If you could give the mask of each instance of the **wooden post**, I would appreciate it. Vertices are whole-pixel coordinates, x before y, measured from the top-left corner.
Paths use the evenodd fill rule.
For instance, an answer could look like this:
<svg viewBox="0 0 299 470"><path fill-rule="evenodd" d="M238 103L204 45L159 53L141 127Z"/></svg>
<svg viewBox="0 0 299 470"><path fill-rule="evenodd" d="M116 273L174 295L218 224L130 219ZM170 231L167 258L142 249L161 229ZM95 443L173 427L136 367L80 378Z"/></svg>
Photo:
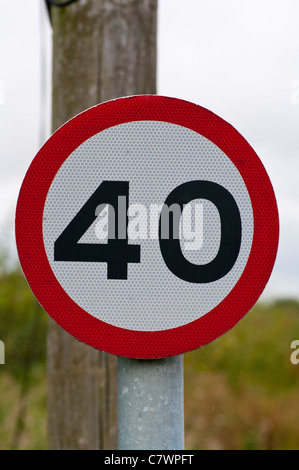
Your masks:
<svg viewBox="0 0 299 470"><path fill-rule="evenodd" d="M156 93L156 32L157 0L79 0L65 7L51 6L51 15L53 30L53 82L52 127L54 131L73 116L98 103L121 96ZM99 352L79 342L50 320L48 339L48 443L49 449L117 449L117 420L116 357Z"/></svg>

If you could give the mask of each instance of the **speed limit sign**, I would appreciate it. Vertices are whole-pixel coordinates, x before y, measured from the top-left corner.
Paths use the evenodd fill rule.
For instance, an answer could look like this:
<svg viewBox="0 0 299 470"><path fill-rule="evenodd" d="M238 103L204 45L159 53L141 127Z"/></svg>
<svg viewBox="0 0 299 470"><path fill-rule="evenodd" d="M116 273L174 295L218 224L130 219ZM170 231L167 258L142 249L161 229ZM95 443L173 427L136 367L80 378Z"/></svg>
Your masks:
<svg viewBox="0 0 299 470"><path fill-rule="evenodd" d="M68 332L81 341L98 349L121 356L137 358L156 358L180 354L197 348L217 338L236 324L252 307L264 289L273 268L278 244L278 215L275 197L269 178L258 156L241 135L230 125L208 110L186 101L154 95L144 95L116 99L91 108L70 120L53 134L32 161L21 188L16 211L16 238L20 262L31 289L47 313Z"/></svg>

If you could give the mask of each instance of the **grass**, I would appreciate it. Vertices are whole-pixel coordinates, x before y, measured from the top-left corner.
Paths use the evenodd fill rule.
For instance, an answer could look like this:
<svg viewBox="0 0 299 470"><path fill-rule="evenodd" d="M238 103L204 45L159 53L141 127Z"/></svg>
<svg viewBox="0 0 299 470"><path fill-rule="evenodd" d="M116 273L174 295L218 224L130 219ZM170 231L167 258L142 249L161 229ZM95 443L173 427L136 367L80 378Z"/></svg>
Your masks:
<svg viewBox="0 0 299 470"><path fill-rule="evenodd" d="M290 347L292 341L299 338L299 303L294 300L280 300L266 304L258 304L231 330L213 342L195 351L185 354L185 423L186 449L299 449L299 402L297 398L299 383L299 366L291 363L290 358L292 351ZM0 282L0 338L5 344L6 365L0 365L0 449L46 449L47 444L46 425L46 351L47 317L35 300L21 273L17 269L13 271L2 271Z"/></svg>
<svg viewBox="0 0 299 470"><path fill-rule="evenodd" d="M290 345L293 340L299 338L299 304L291 299L267 304L257 304L233 329L205 347L185 355L185 405L186 427L186 446L193 449L299 449L299 408L297 397L299 382L299 366L293 365L290 360L291 350Z"/></svg>

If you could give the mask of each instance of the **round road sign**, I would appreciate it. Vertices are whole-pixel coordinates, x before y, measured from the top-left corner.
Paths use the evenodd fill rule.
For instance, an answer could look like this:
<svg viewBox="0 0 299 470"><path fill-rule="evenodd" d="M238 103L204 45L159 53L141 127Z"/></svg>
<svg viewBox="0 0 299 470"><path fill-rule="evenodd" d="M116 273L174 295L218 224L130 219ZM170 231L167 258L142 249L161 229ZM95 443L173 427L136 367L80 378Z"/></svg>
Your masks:
<svg viewBox="0 0 299 470"><path fill-rule="evenodd" d="M121 356L140 358L154 358L180 354L197 348L215 339L232 327L247 313L260 296L271 274L278 246L278 211L271 183L259 158L242 136L230 125L208 110L186 101L153 95L122 98L104 103L87 110L70 120L53 134L32 161L21 188L16 211L16 239L21 265L32 291L48 314L67 331L81 341L98 349Z"/></svg>

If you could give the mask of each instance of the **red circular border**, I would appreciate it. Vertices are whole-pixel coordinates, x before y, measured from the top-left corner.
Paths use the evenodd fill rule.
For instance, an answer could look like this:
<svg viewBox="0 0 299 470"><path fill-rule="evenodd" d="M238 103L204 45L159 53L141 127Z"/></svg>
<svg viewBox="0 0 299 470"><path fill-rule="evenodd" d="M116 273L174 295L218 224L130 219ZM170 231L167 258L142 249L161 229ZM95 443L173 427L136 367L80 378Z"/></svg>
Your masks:
<svg viewBox="0 0 299 470"><path fill-rule="evenodd" d="M153 95L141 95L122 98L104 103L89 109L70 120L54 133L38 153L32 162L24 179L20 192L16 212L16 240L21 265L30 287L40 303L50 316L68 332L81 341L97 349L121 356L136 358L154 358L171 356L190 351L210 342L230 329L250 310L261 294L270 276L277 253L279 230L278 212L275 197L271 183L263 166L257 155L243 137L229 124L208 110L192 103L177 99ZM186 325L168 330L158 331L132 331L110 325L101 321L84 311L68 296L55 277L48 261L43 242L42 225L44 206L49 188L59 168L72 152L87 139L105 129L119 124L139 120L151 120L168 122L180 125L199 133L217 145L232 161L242 176L251 199L254 221L254 234L250 256L241 277L235 286L222 302L204 316Z"/></svg>

